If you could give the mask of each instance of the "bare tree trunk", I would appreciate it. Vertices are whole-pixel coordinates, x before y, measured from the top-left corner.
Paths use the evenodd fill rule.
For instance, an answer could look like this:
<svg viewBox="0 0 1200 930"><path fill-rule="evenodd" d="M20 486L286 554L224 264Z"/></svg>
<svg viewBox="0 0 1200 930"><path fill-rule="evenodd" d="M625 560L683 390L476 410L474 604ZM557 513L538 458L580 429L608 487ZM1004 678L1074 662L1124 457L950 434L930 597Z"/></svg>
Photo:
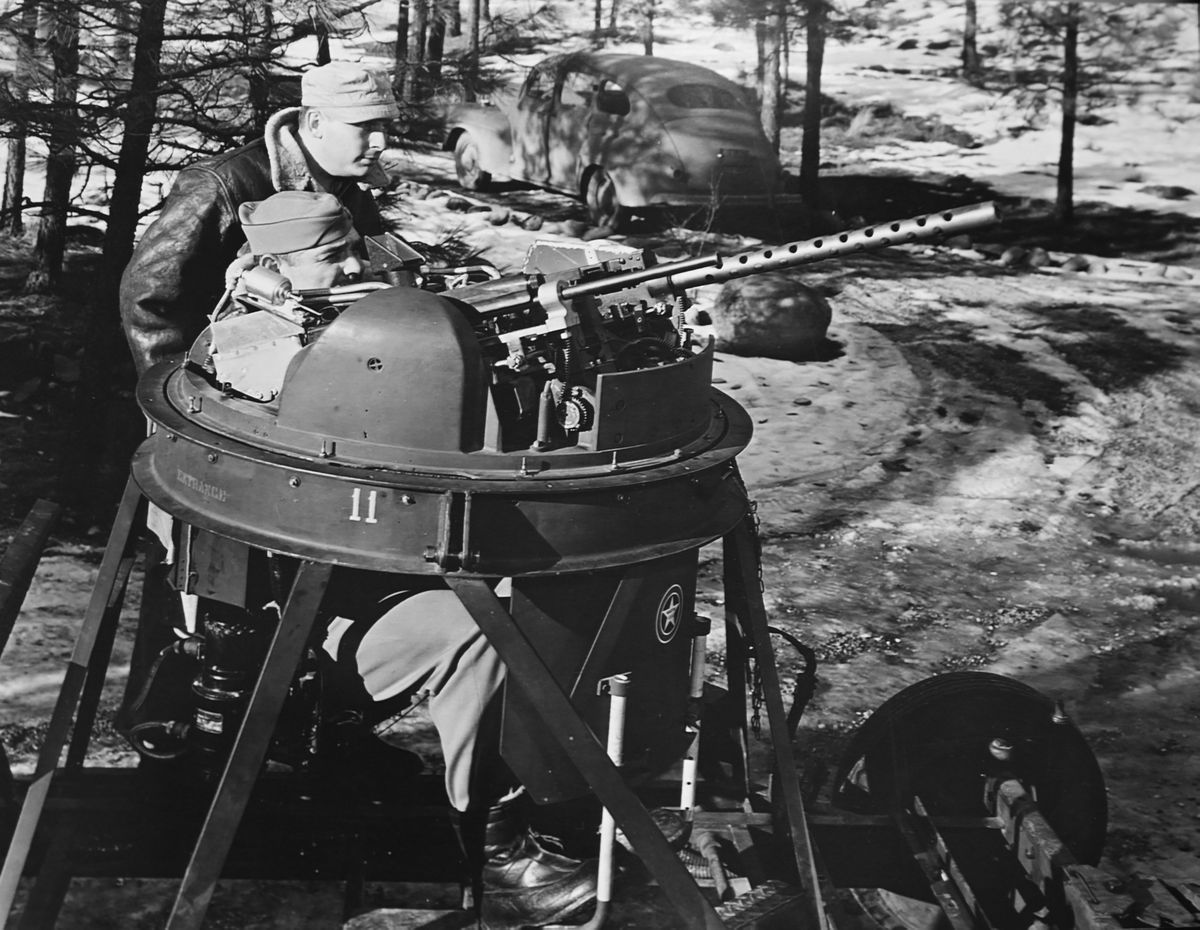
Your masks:
<svg viewBox="0 0 1200 930"><path fill-rule="evenodd" d="M782 38L781 81L781 112L786 111L787 97L787 90L790 79L791 56L790 52L792 23L789 16Z"/></svg>
<svg viewBox="0 0 1200 930"><path fill-rule="evenodd" d="M273 49L274 17L273 0L258 0L246 8L248 21L247 38L250 43L248 86L251 115L251 126L248 136L248 141L262 136L271 113L269 67ZM135 62L135 71L139 63Z"/></svg>
<svg viewBox="0 0 1200 930"><path fill-rule="evenodd" d="M444 44L447 24L444 11L440 3L435 0L430 19L428 31L427 72L431 87L435 87L440 83L442 70L442 61L444 54Z"/></svg>
<svg viewBox="0 0 1200 930"><path fill-rule="evenodd" d="M69 0L52 0L46 9L50 18L50 27L46 45L54 66L54 109L51 119L46 166L44 204L40 219L31 272L25 288L32 292L45 291L57 285L62 269L71 184L76 170L77 98L79 59L79 7Z"/></svg>
<svg viewBox="0 0 1200 930"><path fill-rule="evenodd" d="M459 0L444 0L448 14L447 18L449 34L452 37L460 37L462 34L462 15L461 6Z"/></svg>
<svg viewBox="0 0 1200 930"><path fill-rule="evenodd" d="M754 28L756 52L755 79L755 88L760 107L765 95L765 71L763 65L767 55L766 46L766 24L764 19L760 18L755 21Z"/></svg>
<svg viewBox="0 0 1200 930"><path fill-rule="evenodd" d="M765 134L775 151L779 151L780 135L781 52L786 24L786 10L784 0L775 0L764 21L762 55L760 66L762 72L760 110L760 118Z"/></svg>
<svg viewBox="0 0 1200 930"><path fill-rule="evenodd" d="M474 102L477 98L477 73L480 54L480 30L481 8L479 0L467 0L466 12L468 43L467 59L465 63L463 78L464 82L464 99L468 102Z"/></svg>
<svg viewBox="0 0 1200 930"><path fill-rule="evenodd" d="M0 214L7 229L16 238L24 233L23 208L27 137L28 127L24 111L35 68L38 0L28 0L21 13L20 24L17 29L16 59L11 80L11 92L16 105L13 109L12 136L6 141L7 155L3 199L0 205Z"/></svg>
<svg viewBox="0 0 1200 930"><path fill-rule="evenodd" d="M963 73L964 79L973 84L977 84L981 81L982 71L981 62L977 46L977 15L976 0L965 0L965 14L962 55Z"/></svg>
<svg viewBox="0 0 1200 930"><path fill-rule="evenodd" d="M615 32L617 28L620 0L612 0L609 15L608 29Z"/></svg>
<svg viewBox="0 0 1200 930"><path fill-rule="evenodd" d="M124 109L123 128L103 250L106 268L119 275L131 256L140 210L141 196L151 136L155 125L160 88L160 70L167 0L141 0L133 71L127 101Z"/></svg>
<svg viewBox="0 0 1200 930"><path fill-rule="evenodd" d="M594 24L593 29L593 42L599 44L602 28L602 0L594 0L593 15Z"/></svg>
<svg viewBox="0 0 1200 930"><path fill-rule="evenodd" d="M642 39L644 55L653 56L654 36L654 22L656 11L656 0L643 0L644 6L642 29Z"/></svg>
<svg viewBox="0 0 1200 930"><path fill-rule="evenodd" d="M811 205L816 205L820 152L821 112L821 88L825 35L825 9L824 0L807 0L805 29L806 33L806 79L801 157L800 189Z"/></svg>
<svg viewBox="0 0 1200 930"><path fill-rule="evenodd" d="M405 88L405 101L411 103L425 99L427 84L425 69L428 28L429 0L410 0L410 21L408 41L408 60L410 67L409 78Z"/></svg>
<svg viewBox="0 0 1200 930"><path fill-rule="evenodd" d="M318 18L315 27L317 42L317 47L316 64L320 66L331 62L331 56L328 25L324 18Z"/></svg>
<svg viewBox="0 0 1200 930"><path fill-rule="evenodd" d="M1057 180L1056 202L1054 215L1057 222L1069 226L1073 221L1073 154L1078 92L1078 36L1080 9L1078 0L1067 3L1064 42L1062 125Z"/></svg>
<svg viewBox="0 0 1200 930"><path fill-rule="evenodd" d="M393 90L399 100L407 99L406 94L409 38L410 29L409 12L409 0L398 0L396 37L394 47Z"/></svg>
<svg viewBox="0 0 1200 930"><path fill-rule="evenodd" d="M136 29L135 4L129 3L118 3L113 10L113 16L116 33L113 46L114 56L117 62L124 62L129 60L134 43L133 37Z"/></svg>
<svg viewBox="0 0 1200 930"><path fill-rule="evenodd" d="M136 412L111 405L112 387L131 377L132 368L121 330L119 307L119 287L121 275L132 254L151 139L156 120L159 95L165 14L168 0L140 0L132 72L127 98L123 102L122 133L104 243L100 285L88 308L87 328L75 406L76 454L63 475L68 491L84 488L100 490L97 501L71 501L78 506L103 507L107 493L118 488L141 429Z"/></svg>

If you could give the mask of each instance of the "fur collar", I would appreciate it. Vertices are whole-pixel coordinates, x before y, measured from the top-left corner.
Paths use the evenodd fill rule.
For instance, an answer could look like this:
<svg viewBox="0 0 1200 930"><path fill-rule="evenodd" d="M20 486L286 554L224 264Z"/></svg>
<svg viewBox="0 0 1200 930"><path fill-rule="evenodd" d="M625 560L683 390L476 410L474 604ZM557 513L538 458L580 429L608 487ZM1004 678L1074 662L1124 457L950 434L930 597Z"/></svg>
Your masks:
<svg viewBox="0 0 1200 930"><path fill-rule="evenodd" d="M265 139L270 165L272 183L276 190L309 190L313 188L313 179L297 135L299 121L300 107L282 109L270 117L265 128Z"/></svg>

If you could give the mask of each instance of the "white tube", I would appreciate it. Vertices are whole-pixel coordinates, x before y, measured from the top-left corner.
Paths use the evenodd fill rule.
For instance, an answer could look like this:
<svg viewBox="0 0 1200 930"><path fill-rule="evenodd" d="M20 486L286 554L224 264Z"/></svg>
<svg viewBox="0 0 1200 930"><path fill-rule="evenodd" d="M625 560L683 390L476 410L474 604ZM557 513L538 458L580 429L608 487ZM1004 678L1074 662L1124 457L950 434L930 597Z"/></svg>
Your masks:
<svg viewBox="0 0 1200 930"><path fill-rule="evenodd" d="M607 741L607 753L614 764L619 766L622 761L627 692L629 677L626 673L610 678L610 704ZM602 905L611 901L615 831L615 822L606 807L602 812L597 882L597 902Z"/></svg>

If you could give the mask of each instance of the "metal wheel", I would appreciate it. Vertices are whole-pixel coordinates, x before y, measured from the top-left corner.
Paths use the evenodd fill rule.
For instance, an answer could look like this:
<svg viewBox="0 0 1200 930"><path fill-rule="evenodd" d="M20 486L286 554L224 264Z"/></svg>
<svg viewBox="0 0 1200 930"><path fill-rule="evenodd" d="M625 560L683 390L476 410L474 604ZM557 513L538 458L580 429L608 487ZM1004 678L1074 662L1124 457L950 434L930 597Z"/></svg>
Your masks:
<svg viewBox="0 0 1200 930"><path fill-rule="evenodd" d="M477 142L469 132L462 132L456 141L454 154L457 178L461 186L471 191L484 192L492 186L491 173L481 169Z"/></svg>
<svg viewBox="0 0 1200 930"><path fill-rule="evenodd" d="M1080 732L1069 720L1055 714L1055 703L1037 690L1003 676L976 672L958 672L927 679L903 690L881 705L854 735L839 764L832 797L836 806L863 813L885 814L908 806L914 796L919 796L930 816L980 816L986 813L983 800L986 778L1000 773L1002 765L989 749L994 740L1006 741L1013 749L1006 769L1017 775L1036 798L1040 810L1079 860L1094 865L1100 858L1107 827L1107 800L1100 767ZM860 903L870 912L881 910L891 915L893 925L915 930L931 930L945 922L938 907L887 891L874 889L859 894Z"/></svg>
<svg viewBox="0 0 1200 930"><path fill-rule="evenodd" d="M585 201L591 222L598 227L605 227L615 231L620 229L628 217L627 211L620 203L615 184L610 176L604 169L598 168L588 178L585 195Z"/></svg>

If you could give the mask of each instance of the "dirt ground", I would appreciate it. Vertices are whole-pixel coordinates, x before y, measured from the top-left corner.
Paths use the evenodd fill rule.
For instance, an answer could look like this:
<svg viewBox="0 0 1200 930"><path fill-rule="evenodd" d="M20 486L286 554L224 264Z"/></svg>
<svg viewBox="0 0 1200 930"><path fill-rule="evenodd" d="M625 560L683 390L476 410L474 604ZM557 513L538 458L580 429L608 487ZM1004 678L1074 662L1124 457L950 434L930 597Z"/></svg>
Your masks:
<svg viewBox="0 0 1200 930"><path fill-rule="evenodd" d="M1099 759L1109 790L1110 829L1103 864L1117 874L1200 880L1200 641L1195 637L1200 593L1200 481L1194 464L1200 439L1200 331L1194 319L1200 290L1193 281L1004 268L994 256L1013 240L1033 245L1049 234L1021 217L1038 205L1011 204L1005 226L978 236L974 249L909 247L811 267L802 278L830 296L840 357L809 364L721 355L716 384L749 410L757 436L740 460L761 520L766 598L772 622L815 648L820 661L817 693L802 722L796 745L808 783L835 765L848 736L886 697L925 677L963 668L998 672L1062 699ZM34 499L62 493L58 477L72 454L68 414L78 374L79 295L31 300L14 293L25 253L9 245L0 312L0 541L9 537ZM94 510L70 513L48 550L0 666L0 737L17 773L29 773L102 553L105 519ZM309 888L258 895L251 911L237 894L214 926L326 926L336 907ZM162 890L95 885L76 906L76 926L99 926L97 912L134 918L161 907ZM103 702L94 758L111 765L133 761L110 727L131 642L125 625ZM979 199L978 191L893 181L886 204L899 217L923 197L934 207ZM718 552L703 552L698 611L721 620ZM1066 248L1097 247L1110 229L1131 229L1129 214L1096 212ZM1124 254L1153 258L1170 216L1145 215L1141 240L1125 239ZM795 670L795 658L780 648L785 685ZM96 256L82 249L72 259L80 269ZM556 207L568 218L579 208L560 198ZM129 409L129 394L117 391L114 408Z"/></svg>

